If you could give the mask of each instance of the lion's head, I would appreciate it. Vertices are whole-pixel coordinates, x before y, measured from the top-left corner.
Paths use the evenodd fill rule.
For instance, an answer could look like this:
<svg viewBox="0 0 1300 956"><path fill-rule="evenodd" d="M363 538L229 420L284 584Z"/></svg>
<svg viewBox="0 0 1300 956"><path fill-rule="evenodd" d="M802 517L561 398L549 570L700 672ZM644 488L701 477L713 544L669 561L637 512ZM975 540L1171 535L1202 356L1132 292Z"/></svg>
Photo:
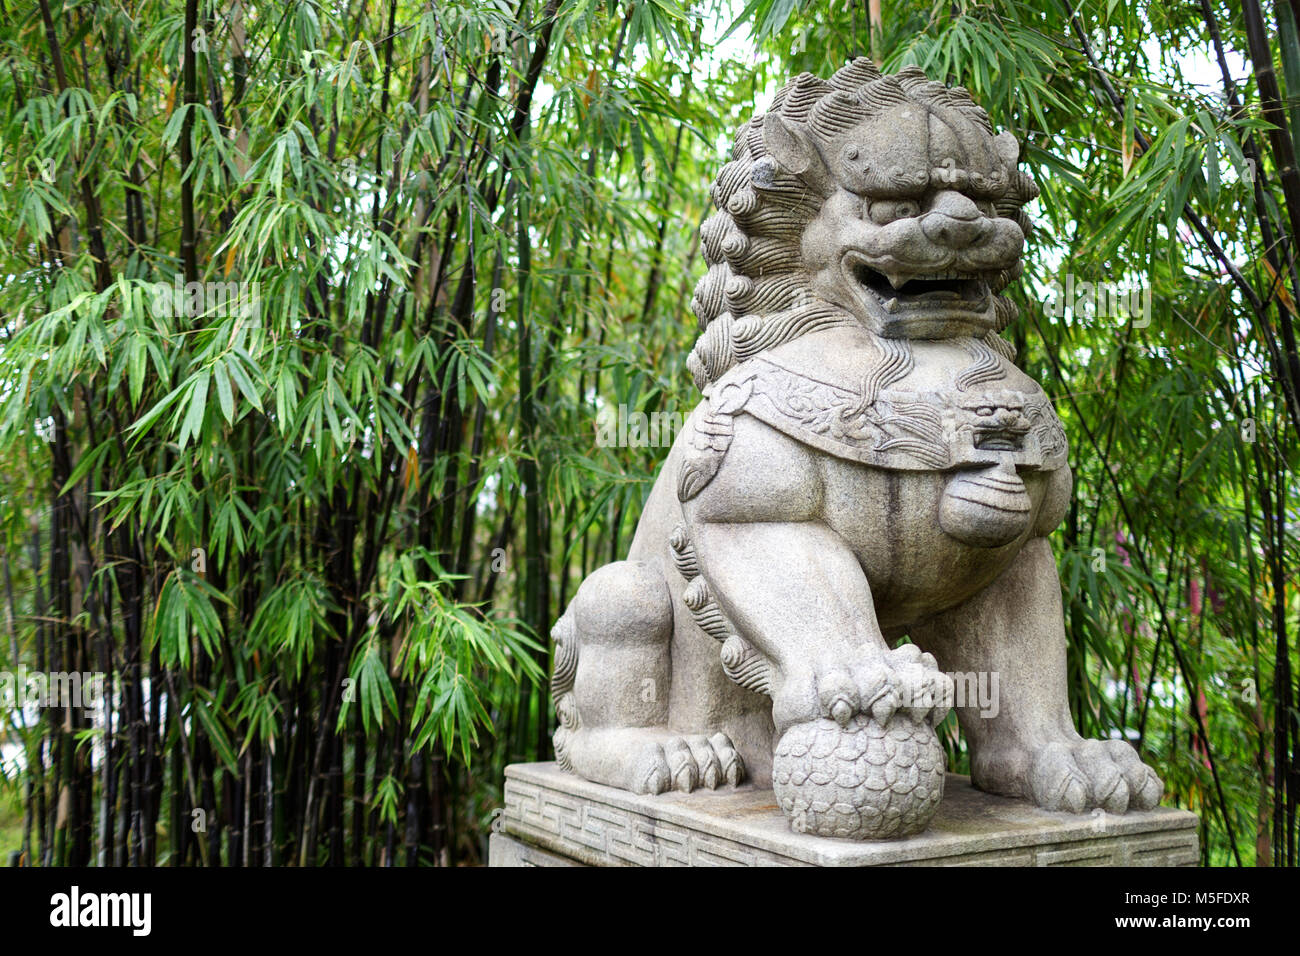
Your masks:
<svg viewBox="0 0 1300 956"><path fill-rule="evenodd" d="M703 224L701 238L708 270L691 301L703 331L687 363L701 389L739 362L807 332L855 323L889 339L980 338L1008 357L1011 348L996 334L1015 317L1015 304L999 294L1020 272L1020 256L1031 224L1021 207L1038 193L1031 179L1017 169L1018 143L1011 133L994 134L988 117L963 88L931 82L915 66L883 76L869 60L860 57L826 81L802 73L778 92L771 110L740 126L731 162L723 168L710 192L718 211Z"/></svg>

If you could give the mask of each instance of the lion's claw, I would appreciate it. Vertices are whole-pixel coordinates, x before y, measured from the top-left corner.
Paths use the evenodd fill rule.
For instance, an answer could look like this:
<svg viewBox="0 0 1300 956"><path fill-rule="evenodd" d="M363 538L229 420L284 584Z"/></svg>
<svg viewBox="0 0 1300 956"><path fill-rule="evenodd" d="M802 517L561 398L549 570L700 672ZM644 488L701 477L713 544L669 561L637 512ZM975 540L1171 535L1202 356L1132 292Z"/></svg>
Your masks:
<svg viewBox="0 0 1300 956"><path fill-rule="evenodd" d="M670 790L689 793L700 787L714 791L723 785L738 786L745 778L744 762L727 735L719 732L711 736L699 735L668 736L660 740L652 740L646 744L639 758L640 771L637 775L637 792L655 795Z"/></svg>
<svg viewBox="0 0 1300 956"><path fill-rule="evenodd" d="M774 697L774 716L779 734L795 724L828 717L844 728L857 714L864 714L883 726L900 710L916 721L927 721L934 727L946 716L953 697L951 680L938 669L936 659L915 645L905 644L894 650L862 647L854 660L846 661L842 658L811 662L788 675L787 681Z"/></svg>
<svg viewBox="0 0 1300 956"><path fill-rule="evenodd" d="M1131 810L1145 810L1156 806L1163 791L1163 784L1151 769L1141 762L1133 748L1122 740L1078 740L1070 742L1052 742L1041 747L1033 757L1028 770L1028 795L1043 809L1080 813L1097 808L1116 815Z"/></svg>

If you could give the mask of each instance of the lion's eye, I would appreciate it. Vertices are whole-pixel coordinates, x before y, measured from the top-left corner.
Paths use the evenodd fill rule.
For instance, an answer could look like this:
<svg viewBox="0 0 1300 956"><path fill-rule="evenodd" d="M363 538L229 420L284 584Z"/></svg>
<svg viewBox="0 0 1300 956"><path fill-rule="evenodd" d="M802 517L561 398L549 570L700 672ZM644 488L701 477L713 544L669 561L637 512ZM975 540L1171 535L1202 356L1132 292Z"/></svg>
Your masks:
<svg viewBox="0 0 1300 956"><path fill-rule="evenodd" d="M993 407L987 406L981 406L976 411L977 415L981 417L990 417L994 414L995 410Z"/></svg>
<svg viewBox="0 0 1300 956"><path fill-rule="evenodd" d="M913 200L881 200L871 203L870 213L872 220L879 225L884 225L899 219L915 217L919 212L919 204Z"/></svg>

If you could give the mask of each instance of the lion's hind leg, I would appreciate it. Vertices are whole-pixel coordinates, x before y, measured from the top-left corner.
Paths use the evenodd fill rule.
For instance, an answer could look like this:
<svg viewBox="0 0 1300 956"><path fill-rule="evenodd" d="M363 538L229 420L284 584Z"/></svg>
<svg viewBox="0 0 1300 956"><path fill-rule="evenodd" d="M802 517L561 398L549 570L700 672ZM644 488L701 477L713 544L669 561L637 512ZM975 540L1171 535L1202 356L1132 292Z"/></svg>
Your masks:
<svg viewBox="0 0 1300 956"><path fill-rule="evenodd" d="M681 734L668 729L671 670L671 646L674 618L671 594L658 566L649 562L621 561L600 568L586 579L552 632L556 645L552 690L560 726L553 737L559 765L587 779L639 793L656 793L740 783L744 773L742 760L725 734Z"/></svg>

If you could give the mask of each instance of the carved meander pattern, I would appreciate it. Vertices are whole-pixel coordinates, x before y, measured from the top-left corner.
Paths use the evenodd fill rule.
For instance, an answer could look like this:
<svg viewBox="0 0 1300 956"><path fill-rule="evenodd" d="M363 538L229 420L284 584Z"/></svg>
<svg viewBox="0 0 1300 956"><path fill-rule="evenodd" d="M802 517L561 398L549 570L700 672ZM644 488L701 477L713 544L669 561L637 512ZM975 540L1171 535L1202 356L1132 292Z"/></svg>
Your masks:
<svg viewBox="0 0 1300 956"><path fill-rule="evenodd" d="M531 844L590 865L637 866L809 866L808 862L794 856L669 821L637 810L622 808L523 780L511 779L506 782L503 832ZM1051 842L986 850L974 848L957 854L902 860L884 865L910 866L931 865L941 859L944 865L973 866L1196 866L1198 858L1196 829L1192 827L1108 834L1065 834Z"/></svg>

